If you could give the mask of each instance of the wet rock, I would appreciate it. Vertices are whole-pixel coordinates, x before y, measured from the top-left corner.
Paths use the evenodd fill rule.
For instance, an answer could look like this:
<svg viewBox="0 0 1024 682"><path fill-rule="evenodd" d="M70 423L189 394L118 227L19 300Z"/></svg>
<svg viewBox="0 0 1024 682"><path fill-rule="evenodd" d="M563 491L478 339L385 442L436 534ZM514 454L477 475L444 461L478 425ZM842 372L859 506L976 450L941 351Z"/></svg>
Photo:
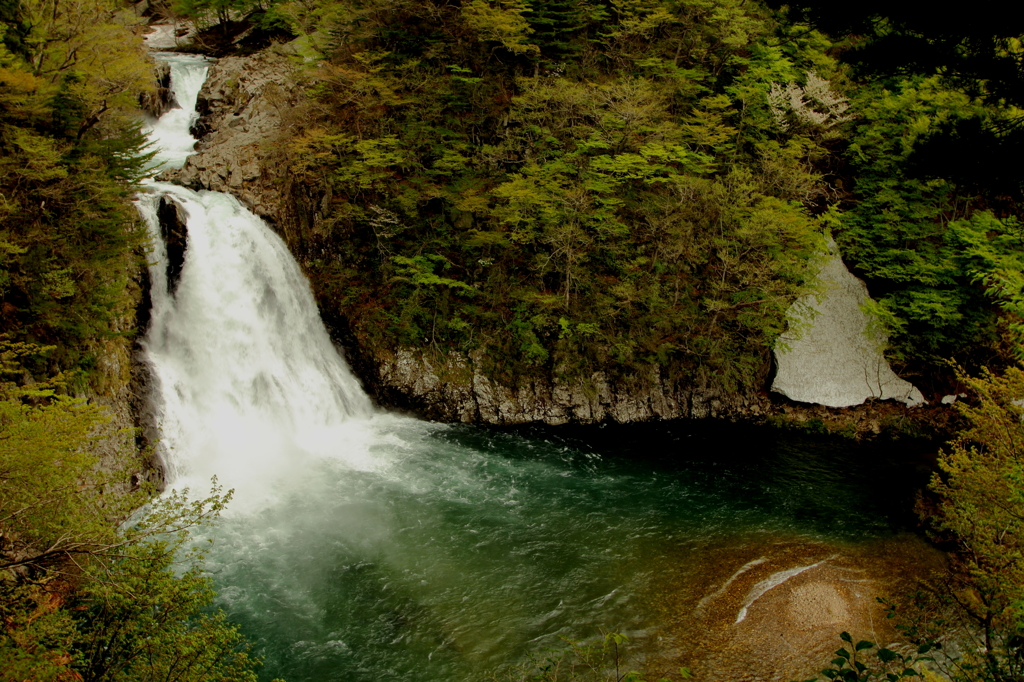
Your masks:
<svg viewBox="0 0 1024 682"><path fill-rule="evenodd" d="M156 90L151 93L143 93L139 95L139 105L141 109L154 118L158 118L169 109L176 105L170 86L170 65L165 63L159 63L156 69Z"/></svg>
<svg viewBox="0 0 1024 682"><path fill-rule="evenodd" d="M294 67L284 55L267 50L250 56L221 58L211 66L208 78L199 95L197 106L200 117L191 132L199 139L197 154L190 157L182 169L165 172L164 178L193 188L229 192L256 213L276 223L281 221L286 207L275 168L265 168L265 145L278 137L282 127L282 112L295 105L300 95L297 91Z"/></svg>
<svg viewBox="0 0 1024 682"><path fill-rule="evenodd" d="M157 215L160 227L161 235L165 245L168 261L166 274L167 280L167 291L174 296L185 259L188 239L187 222L187 216L182 208L174 202L162 197L158 206Z"/></svg>
<svg viewBox="0 0 1024 682"><path fill-rule="evenodd" d="M329 326L347 349L347 357L364 385L382 406L411 412L439 421L508 425L528 423L563 424L618 423L683 418L715 418L740 419L817 432L827 432L855 438L874 436L884 431L916 435L949 433L951 410L943 406L912 408L894 402L871 402L850 408L835 408L787 401L760 391L727 391L706 376L692 381L671 380L660 366L652 365L627 377L612 377L601 371L567 380L557 371L516 378L515 383L493 377L485 370L487 358L479 351L467 355L455 352L435 354L412 348L386 349L365 347L344 331L344 324L327 311Z"/></svg>

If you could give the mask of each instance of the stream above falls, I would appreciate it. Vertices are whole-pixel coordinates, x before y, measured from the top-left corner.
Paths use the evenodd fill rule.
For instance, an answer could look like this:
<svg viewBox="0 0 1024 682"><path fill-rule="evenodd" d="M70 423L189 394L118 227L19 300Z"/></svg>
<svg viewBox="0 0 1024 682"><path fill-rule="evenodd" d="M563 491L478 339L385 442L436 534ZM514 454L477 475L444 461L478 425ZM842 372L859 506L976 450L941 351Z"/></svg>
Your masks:
<svg viewBox="0 0 1024 682"><path fill-rule="evenodd" d="M152 181L136 201L154 236L150 325L143 345L153 378L152 410L171 487L202 491L215 475L236 497L215 531L207 566L219 592L218 605L243 629L266 662L262 679L428 682L478 679L569 639L598 638L602 629L630 635L639 662L659 671L686 663L708 679L761 679L803 669L852 622L874 628L873 596L897 585L887 574L908 576L938 560L909 530L913 492L926 470L917 452L901 444L862 444L720 422L687 422L579 429L485 429L428 422L375 409L327 335L304 277L282 241L232 196ZM206 67L203 58L169 55L177 108L150 124L163 168L184 164L195 142L187 132ZM156 213L162 199L187 215L188 244L180 274L171 282ZM727 652L756 646L770 664L764 670Z"/></svg>

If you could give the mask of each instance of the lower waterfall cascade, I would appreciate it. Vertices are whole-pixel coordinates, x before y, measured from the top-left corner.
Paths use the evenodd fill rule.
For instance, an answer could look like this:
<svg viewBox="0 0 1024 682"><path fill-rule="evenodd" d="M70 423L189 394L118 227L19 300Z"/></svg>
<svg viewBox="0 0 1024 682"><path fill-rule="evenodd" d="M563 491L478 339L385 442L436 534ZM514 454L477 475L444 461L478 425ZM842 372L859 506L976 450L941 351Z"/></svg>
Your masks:
<svg viewBox="0 0 1024 682"><path fill-rule="evenodd" d="M334 449L348 418L371 415L371 403L330 341L304 276L279 237L230 195L216 192L196 192L170 184L152 181L137 203L156 244L152 265L151 320L143 347L158 389L155 404L164 461L171 481L195 480L200 484L219 474L226 484L237 485L242 474L250 480L270 480L272 468L294 469L298 459ZM208 67L203 58L171 57L172 89L177 105L149 127L161 168L181 166L196 142L188 130L194 121L194 104ZM160 200L169 201L187 216L187 260L173 292L167 276L168 258L160 238L157 210Z"/></svg>
<svg viewBox="0 0 1024 682"><path fill-rule="evenodd" d="M641 664L696 660L711 634L758 623L755 611L788 578L804 580L825 566L855 572L851 557L885 555L888 539L903 526L904 490L889 482L907 478L890 452L741 426L691 423L579 429L491 430L426 422L375 408L327 335L308 283L280 237L230 195L150 180L136 201L153 237L150 323L142 345L154 384L150 401L169 487L204 490L213 475L236 495L213 535L207 566L219 593L217 604L247 634L266 664L260 679L437 682L477 679L563 640L598 638L602 629L626 633L637 643ZM188 130L208 63L201 57L167 54L176 106L148 127L158 148L155 170L183 165L196 144ZM157 215L161 200L172 203L187 220L185 259L175 286L168 282L168 259Z"/></svg>

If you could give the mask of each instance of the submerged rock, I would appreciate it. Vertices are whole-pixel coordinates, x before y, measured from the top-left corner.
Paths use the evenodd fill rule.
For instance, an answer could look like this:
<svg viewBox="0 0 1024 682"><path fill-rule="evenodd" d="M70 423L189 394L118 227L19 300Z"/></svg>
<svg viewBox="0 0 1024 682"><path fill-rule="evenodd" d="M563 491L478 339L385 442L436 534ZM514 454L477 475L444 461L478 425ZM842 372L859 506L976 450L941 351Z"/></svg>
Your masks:
<svg viewBox="0 0 1024 682"><path fill-rule="evenodd" d="M826 666L842 643L838 634L849 631L854 641L867 640L881 645L892 641L897 634L877 598L895 594L910 594L920 588L920 581L945 568L945 556L917 536L902 535L853 543L813 539L797 533L767 531L739 542L729 538L713 539L699 547L703 561L692 570L679 571L685 560L672 556L672 552L695 552L694 545L682 545L654 561L651 599L663 602L664 622L659 634L657 658L663 670L689 666L697 679L760 682L807 679Z"/></svg>
<svg viewBox="0 0 1024 682"><path fill-rule="evenodd" d="M820 295L806 295L792 307L790 313L795 329L781 336L775 348L777 372L771 389L794 401L839 407L859 405L870 399L894 399L909 405L924 404L924 398L918 389L894 373L882 353L888 339L874 327L863 307L869 299L866 284L846 269L834 241L830 241L830 254L818 275L824 290Z"/></svg>

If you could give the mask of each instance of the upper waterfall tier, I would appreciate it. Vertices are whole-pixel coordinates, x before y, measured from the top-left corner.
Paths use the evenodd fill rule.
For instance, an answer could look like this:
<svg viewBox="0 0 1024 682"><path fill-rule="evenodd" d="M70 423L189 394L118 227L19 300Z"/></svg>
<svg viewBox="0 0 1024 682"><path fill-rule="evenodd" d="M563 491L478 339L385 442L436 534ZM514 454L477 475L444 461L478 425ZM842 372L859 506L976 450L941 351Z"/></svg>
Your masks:
<svg viewBox="0 0 1024 682"><path fill-rule="evenodd" d="M209 61L203 56L166 53L156 53L155 58L169 64L171 69L171 91L174 105L157 120L150 120L144 128L157 153L153 160L154 171L182 167L189 155L193 154L196 141L189 130L198 118L196 107L199 92L207 77Z"/></svg>

